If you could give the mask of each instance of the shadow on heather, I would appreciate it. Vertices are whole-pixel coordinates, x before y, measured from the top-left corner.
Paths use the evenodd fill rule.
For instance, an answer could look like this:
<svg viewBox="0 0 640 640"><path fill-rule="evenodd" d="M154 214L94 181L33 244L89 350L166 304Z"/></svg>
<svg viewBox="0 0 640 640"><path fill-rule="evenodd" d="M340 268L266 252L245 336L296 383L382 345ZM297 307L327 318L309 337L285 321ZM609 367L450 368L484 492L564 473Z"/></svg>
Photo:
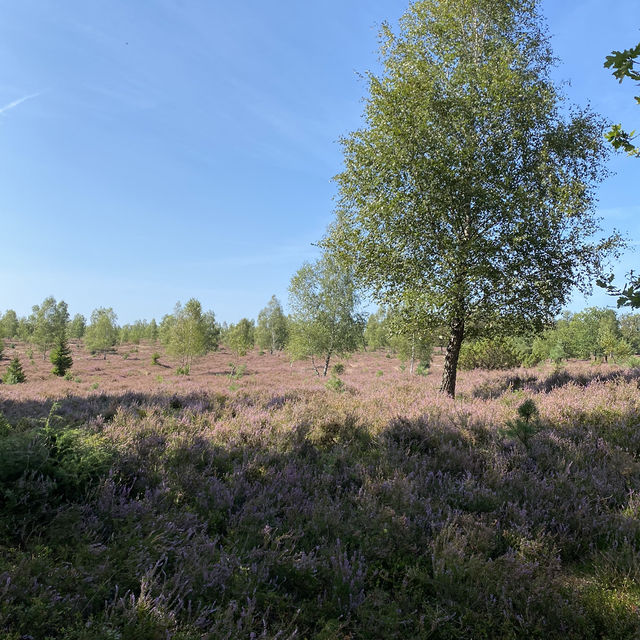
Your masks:
<svg viewBox="0 0 640 640"><path fill-rule="evenodd" d="M543 427L526 446L502 437L497 429L467 416L393 420L378 434L351 414L337 419L318 410L314 419L281 422L302 398L294 392L269 398L196 394L166 396L135 393L63 398L53 410L51 401L1 402L0 409L7 418L0 434L0 549L0 629L7 637L94 638L207 638L230 637L299 638L309 637L406 638L409 627L414 637L436 637L628 638L640 632L632 593L623 585L640 578L638 501L634 497L640 490L640 441L632 414L609 416L610 424Z"/></svg>
<svg viewBox="0 0 640 640"><path fill-rule="evenodd" d="M494 399L506 392L522 390L537 393L548 393L556 389L572 385L583 388L595 383L615 383L620 382L629 383L635 381L640 383L640 368L634 368L625 370L612 371L604 374L595 371L588 374L575 373L560 369L542 378L535 375L506 375L498 379L480 385L473 389L472 396L476 398L487 399Z"/></svg>

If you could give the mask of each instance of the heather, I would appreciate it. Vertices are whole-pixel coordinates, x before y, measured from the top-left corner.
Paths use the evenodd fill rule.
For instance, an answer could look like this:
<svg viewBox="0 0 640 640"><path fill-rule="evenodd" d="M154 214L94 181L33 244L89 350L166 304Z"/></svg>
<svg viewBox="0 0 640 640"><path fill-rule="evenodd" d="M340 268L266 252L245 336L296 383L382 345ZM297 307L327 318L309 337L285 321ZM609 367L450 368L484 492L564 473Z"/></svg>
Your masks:
<svg viewBox="0 0 640 640"><path fill-rule="evenodd" d="M66 379L51 376L49 363L29 356L20 342L6 353L20 356L27 379L22 385L0 385L0 635L10 640L26 637L83 639L320 638L626 638L639 636L640 456L640 370L587 361L525 369L461 371L455 400L437 393L443 357L437 353L427 376L411 375L397 359L378 353L356 353L332 374L341 384L327 387L306 362L289 363L284 355L253 352L239 359L223 349L193 361L189 376L176 375L177 364L152 345L121 345L115 354L93 358L72 343L73 371ZM532 427L524 439L514 429L524 414ZM536 412L517 411L529 400Z"/></svg>

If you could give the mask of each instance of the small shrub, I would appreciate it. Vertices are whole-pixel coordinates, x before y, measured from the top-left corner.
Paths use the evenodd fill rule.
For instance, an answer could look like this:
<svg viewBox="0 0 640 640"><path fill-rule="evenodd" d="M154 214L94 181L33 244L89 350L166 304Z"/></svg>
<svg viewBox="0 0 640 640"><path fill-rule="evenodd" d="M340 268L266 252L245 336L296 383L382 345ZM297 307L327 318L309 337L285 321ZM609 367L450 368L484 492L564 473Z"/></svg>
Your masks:
<svg viewBox="0 0 640 640"><path fill-rule="evenodd" d="M377 370L376 373L376 377L382 377L384 374L385 373L381 370Z"/></svg>
<svg viewBox="0 0 640 640"><path fill-rule="evenodd" d="M343 381L336 377L332 377L325 383L325 387L330 390L338 392L342 392L346 386Z"/></svg>
<svg viewBox="0 0 640 640"><path fill-rule="evenodd" d="M160 353L158 352L154 352L151 357L151 364L154 365L159 365Z"/></svg>
<svg viewBox="0 0 640 640"><path fill-rule="evenodd" d="M3 382L10 385L22 383L26 381L26 377L22 368L19 358L17 356L12 359L6 372L3 378Z"/></svg>
<svg viewBox="0 0 640 640"><path fill-rule="evenodd" d="M502 430L503 434L509 437L514 437L521 441L524 446L528 448L531 438L539 431L540 427L538 419L538 410L535 402L531 399L527 399L517 409L518 416L515 421L508 422L506 428Z"/></svg>
<svg viewBox="0 0 640 640"><path fill-rule="evenodd" d="M124 352L122 355L122 357L125 361L126 360L128 359L130 354L128 352Z"/></svg>
<svg viewBox="0 0 640 640"><path fill-rule="evenodd" d="M190 375L190 366L186 365L177 368L176 373L178 375L184 375L186 376Z"/></svg>
<svg viewBox="0 0 640 640"><path fill-rule="evenodd" d="M627 366L631 368L640 368L640 357L636 356L632 356L627 359Z"/></svg>
<svg viewBox="0 0 640 640"><path fill-rule="evenodd" d="M237 366L233 363L229 363L232 365L232 369L229 375L230 378L237 380L241 378L245 375L246 371L246 365L244 364Z"/></svg>
<svg viewBox="0 0 640 640"><path fill-rule="evenodd" d="M426 376L429 374L430 366L430 362L421 362L416 369L416 374L422 376Z"/></svg>
<svg viewBox="0 0 640 640"><path fill-rule="evenodd" d="M98 389L99 385L99 383L98 382L94 382L91 386L90 388L93 390L94 390Z"/></svg>
<svg viewBox="0 0 640 640"><path fill-rule="evenodd" d="M73 374L70 372L66 372L63 376L66 381L72 381L74 378Z"/></svg>
<svg viewBox="0 0 640 640"><path fill-rule="evenodd" d="M238 365L233 362L229 362L229 367L230 365L231 370L229 374L229 378L234 379L239 379L245 375L246 371L246 364Z"/></svg>
<svg viewBox="0 0 640 640"><path fill-rule="evenodd" d="M332 373L336 376L344 374L345 368L343 363L336 363L332 368Z"/></svg>

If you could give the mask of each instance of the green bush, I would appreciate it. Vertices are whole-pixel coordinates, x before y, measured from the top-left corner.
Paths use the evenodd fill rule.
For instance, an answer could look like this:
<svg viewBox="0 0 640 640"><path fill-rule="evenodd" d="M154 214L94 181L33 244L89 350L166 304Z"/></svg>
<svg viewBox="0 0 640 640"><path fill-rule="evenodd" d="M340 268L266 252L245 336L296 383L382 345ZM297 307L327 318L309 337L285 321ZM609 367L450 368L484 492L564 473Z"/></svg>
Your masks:
<svg viewBox="0 0 640 640"><path fill-rule="evenodd" d="M422 363L421 361L416 369L416 374L422 376L426 376L429 374L430 366L430 362L428 362L422 361Z"/></svg>
<svg viewBox="0 0 640 640"><path fill-rule="evenodd" d="M459 365L461 369L469 370L479 368L491 370L508 369L523 365L523 356L519 353L514 341L508 338L486 338L463 344L460 352Z"/></svg>
<svg viewBox="0 0 640 640"><path fill-rule="evenodd" d="M640 368L640 357L633 355L628 358L626 362L627 366L631 368Z"/></svg>
<svg viewBox="0 0 640 640"><path fill-rule="evenodd" d="M231 371L229 377L236 380L241 378L245 375L246 371L246 365L242 364L238 366L234 363L230 361Z"/></svg>
<svg viewBox="0 0 640 640"><path fill-rule="evenodd" d="M26 381L26 377L22 368L19 358L17 356L12 359L6 372L3 378L3 382L6 384L15 384L22 383Z"/></svg>
<svg viewBox="0 0 640 640"><path fill-rule="evenodd" d="M539 431L540 427L538 416L538 410L535 402L531 399L527 399L518 407L517 411L518 417L513 421L508 422L506 426L502 431L502 434L520 440L524 446L528 448L531 438Z"/></svg>
<svg viewBox="0 0 640 640"><path fill-rule="evenodd" d="M53 365L52 373L57 376L63 377L72 366L73 362L71 355L71 353L66 340L64 337L60 337L50 355L50 360Z"/></svg>
<svg viewBox="0 0 640 640"><path fill-rule="evenodd" d="M334 375L341 375L345 372L345 367L343 363L337 363L332 367L332 371Z"/></svg>
<svg viewBox="0 0 640 640"><path fill-rule="evenodd" d="M154 365L159 365L160 353L158 352L154 352L151 357L151 364Z"/></svg>
<svg viewBox="0 0 640 640"><path fill-rule="evenodd" d="M346 386L343 381L336 377L332 377L326 382L325 386L327 389L332 390L338 392L342 392Z"/></svg>

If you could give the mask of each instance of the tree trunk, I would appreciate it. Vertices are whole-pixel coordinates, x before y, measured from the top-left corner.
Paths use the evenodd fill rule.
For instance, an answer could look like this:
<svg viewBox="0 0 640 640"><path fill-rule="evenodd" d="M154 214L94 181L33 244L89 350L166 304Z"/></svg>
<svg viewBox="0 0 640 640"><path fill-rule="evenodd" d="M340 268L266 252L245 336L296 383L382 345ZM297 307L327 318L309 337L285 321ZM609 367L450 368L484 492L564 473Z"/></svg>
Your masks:
<svg viewBox="0 0 640 640"><path fill-rule="evenodd" d="M455 319L451 325L451 333L448 343L445 358L443 377L440 391L447 394L454 399L456 385L457 369L460 350L464 337L464 320L460 319Z"/></svg>
<svg viewBox="0 0 640 640"><path fill-rule="evenodd" d="M331 352L329 351L326 356L324 368L323 373L324 376L326 377L328 370L331 354Z"/></svg>

